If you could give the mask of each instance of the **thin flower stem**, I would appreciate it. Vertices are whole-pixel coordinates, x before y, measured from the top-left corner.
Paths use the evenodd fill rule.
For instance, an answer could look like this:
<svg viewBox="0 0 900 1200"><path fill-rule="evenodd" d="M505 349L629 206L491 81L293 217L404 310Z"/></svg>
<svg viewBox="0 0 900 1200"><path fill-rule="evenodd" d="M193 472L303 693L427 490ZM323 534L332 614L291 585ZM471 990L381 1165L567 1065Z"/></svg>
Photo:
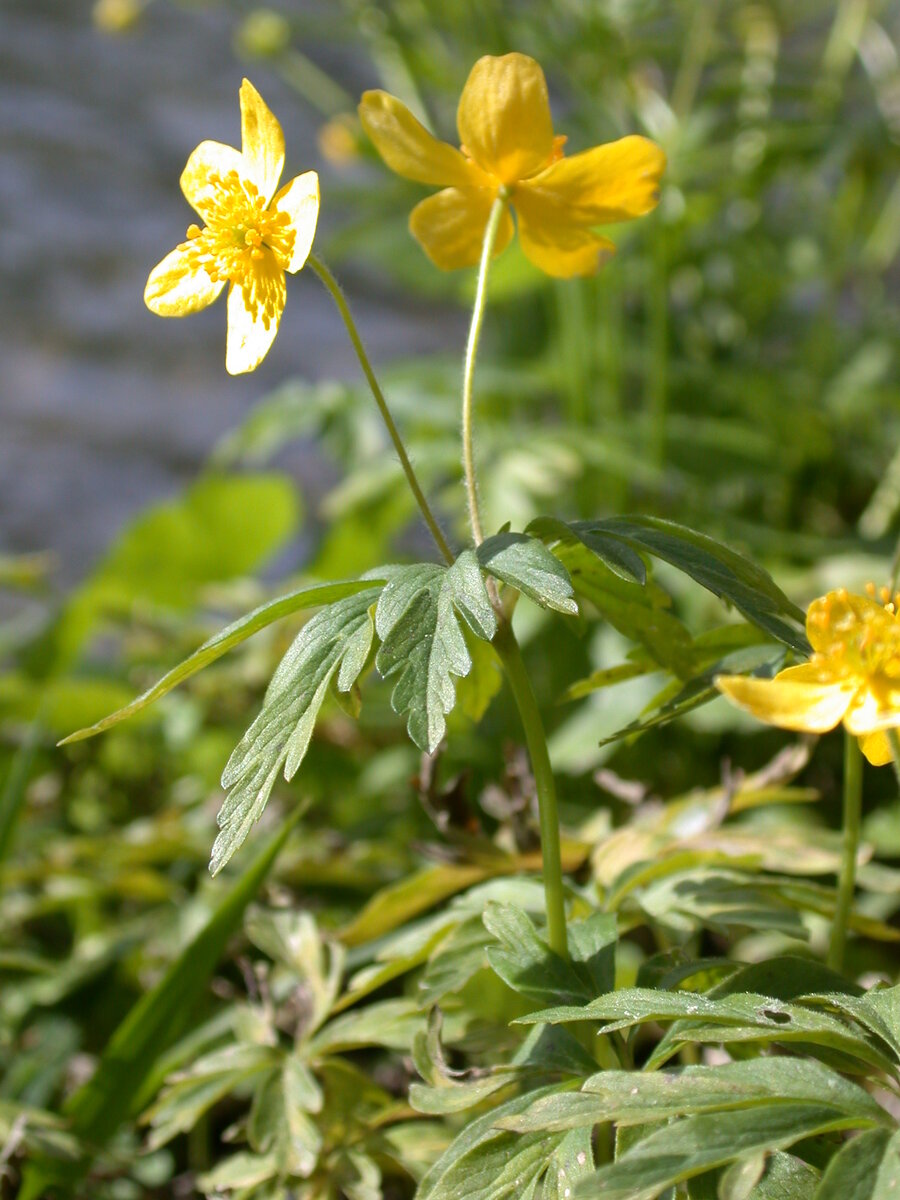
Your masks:
<svg viewBox="0 0 900 1200"><path fill-rule="evenodd" d="M529 753L538 798L540 831L543 861L543 874L549 945L561 957L568 958L568 951L561 858L559 825L555 784L541 715L518 643L508 622L501 619L493 644L504 666L519 712Z"/></svg>
<svg viewBox="0 0 900 1200"><path fill-rule="evenodd" d="M501 190L492 206L484 235L473 310L465 354L463 388L462 415L463 464L470 526L475 544L480 544L484 539L479 505L473 443L473 385L476 360L485 308L489 269L499 227L507 202L505 193Z"/></svg>
<svg viewBox="0 0 900 1200"><path fill-rule="evenodd" d="M898 784L898 788L900 788L900 738L896 729L887 729L887 735L892 754L892 764Z"/></svg>
<svg viewBox="0 0 900 1200"><path fill-rule="evenodd" d="M421 487L370 361L341 288L329 268L317 257L310 255L306 263L320 279L332 297L340 313L361 366L421 513L443 558L450 565L454 560L454 556L433 513Z"/></svg>
<svg viewBox="0 0 900 1200"><path fill-rule="evenodd" d="M855 891L857 857L860 835L862 786L862 757L857 738L845 732L844 761L843 817L843 852L838 884L837 900L828 955L828 965L834 970L843 971L848 923Z"/></svg>

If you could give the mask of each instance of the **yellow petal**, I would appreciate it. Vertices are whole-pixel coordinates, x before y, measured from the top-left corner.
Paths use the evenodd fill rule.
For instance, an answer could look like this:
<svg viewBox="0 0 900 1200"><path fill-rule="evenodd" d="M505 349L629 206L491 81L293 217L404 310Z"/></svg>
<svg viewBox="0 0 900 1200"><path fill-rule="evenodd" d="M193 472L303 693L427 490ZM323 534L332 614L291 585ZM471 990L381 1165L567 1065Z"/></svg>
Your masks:
<svg viewBox="0 0 900 1200"><path fill-rule="evenodd" d="M553 130L546 83L543 72L535 60L518 52L499 57L484 56L474 65L466 83L458 106L457 121L461 143L480 167L504 183L513 183L537 172L546 166L553 152Z"/></svg>
<svg viewBox="0 0 900 1200"><path fill-rule="evenodd" d="M206 220L221 193L221 181L229 172L234 171L240 176L244 173L244 161L241 153L232 147L213 141L203 141L191 154L180 179L180 186L186 198L198 214Z"/></svg>
<svg viewBox="0 0 900 1200"><path fill-rule="evenodd" d="M815 733L825 732L835 727L842 719L852 699L854 689L852 684L806 682L796 677L785 679L786 671L770 680L741 676L720 676L715 679L715 686L732 701L762 721L786 729Z"/></svg>
<svg viewBox="0 0 900 1200"><path fill-rule="evenodd" d="M450 270L477 264L480 258L483 238L494 196L490 189L465 189L447 188L420 202L413 210L410 217L410 229L432 261L441 269ZM494 257L508 245L513 233L513 225L507 208L502 215L495 244Z"/></svg>
<svg viewBox="0 0 900 1200"><path fill-rule="evenodd" d="M650 211L658 204L660 178L666 162L664 151L648 139L635 134L567 158L563 158L529 180L529 187L552 193L561 201L571 221L584 224L605 224L632 219Z"/></svg>
<svg viewBox="0 0 900 1200"><path fill-rule="evenodd" d="M363 94L358 110L363 127L389 168L405 178L421 183L442 186L472 186L480 172L454 147L437 139L418 121L404 104L384 91L372 90Z"/></svg>
<svg viewBox="0 0 900 1200"><path fill-rule="evenodd" d="M563 278L593 274L601 264L615 253L615 245L608 239L595 234L586 227L567 220L565 212L555 197L547 193L534 192L530 187L520 186L515 192L514 203L518 217L519 236L523 251L533 264L551 276Z"/></svg>
<svg viewBox="0 0 900 1200"><path fill-rule="evenodd" d="M877 731L900 726L900 695L895 690L879 695L874 694L868 687L862 686L844 717L844 724L848 731L856 736L863 736Z"/></svg>
<svg viewBox="0 0 900 1200"><path fill-rule="evenodd" d="M245 173L253 180L267 203L274 194L283 169L285 153L285 146L283 132L280 124L250 81L244 78L240 90L241 125L242 131L242 151Z"/></svg>
<svg viewBox="0 0 900 1200"><path fill-rule="evenodd" d="M226 356L226 370L234 375L253 371L264 358L276 336L286 297L285 275L271 251L266 247L256 269L243 285L232 284L228 296L228 318Z"/></svg>
<svg viewBox="0 0 900 1200"><path fill-rule="evenodd" d="M144 293L145 304L157 315L169 317L185 316L205 308L215 300L224 286L224 281L213 282L203 267L198 268L192 263L190 255L192 244L188 242L181 244L154 267L149 276Z"/></svg>
<svg viewBox="0 0 900 1200"><path fill-rule="evenodd" d="M877 766L885 765L892 760L892 753L889 741L885 733L881 731L864 736L859 739L860 749L870 764Z"/></svg>
<svg viewBox="0 0 900 1200"><path fill-rule="evenodd" d="M318 175L314 170L295 177L278 192L272 206L274 210L287 214L294 234L294 240L289 261L282 264L285 270L293 273L301 269L307 259L314 240L320 201Z"/></svg>

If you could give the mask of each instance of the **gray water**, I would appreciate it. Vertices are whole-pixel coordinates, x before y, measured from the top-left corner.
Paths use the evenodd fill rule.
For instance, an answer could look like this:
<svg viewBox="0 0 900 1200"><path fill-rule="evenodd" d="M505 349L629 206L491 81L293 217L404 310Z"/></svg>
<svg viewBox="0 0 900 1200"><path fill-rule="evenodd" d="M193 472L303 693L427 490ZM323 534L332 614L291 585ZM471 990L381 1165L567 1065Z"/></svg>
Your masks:
<svg viewBox="0 0 900 1200"><path fill-rule="evenodd" d="M316 164L327 195L328 167L316 161L315 134L319 121L265 64L241 65L231 49L233 17L214 7L151 4L136 35L113 37L93 29L87 0L0 0L0 553L51 550L58 560L57 580L67 582L82 576L126 520L151 500L173 494L197 473L212 446L266 392L289 376L355 378L358 370L339 319L321 286L307 273L291 280L282 330L263 366L253 375L231 379L224 371L225 313L222 299L206 312L181 320L162 320L146 310L141 296L149 269L182 238L192 216L177 183L188 154L204 137L239 145L238 86L246 71L284 124L288 148L285 177ZM376 359L462 344L460 321L420 310L405 311L350 276L344 280L360 325ZM305 493L316 497L329 473L308 446L299 469ZM319 225L326 237L331 223L326 210Z"/></svg>

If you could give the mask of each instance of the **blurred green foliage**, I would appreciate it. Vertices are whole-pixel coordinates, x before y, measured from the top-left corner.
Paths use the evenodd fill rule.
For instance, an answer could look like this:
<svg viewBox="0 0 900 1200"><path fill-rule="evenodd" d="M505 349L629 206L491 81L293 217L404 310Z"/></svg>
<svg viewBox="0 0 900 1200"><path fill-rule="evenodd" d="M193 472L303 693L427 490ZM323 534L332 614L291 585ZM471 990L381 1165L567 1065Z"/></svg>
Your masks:
<svg viewBox="0 0 900 1200"><path fill-rule="evenodd" d="M266 627L135 720L94 741L54 747L152 684L224 624L278 592L335 579L425 551L410 500L367 393L356 381L286 382L211 452L208 473L134 522L70 596L52 594L52 565L37 555L0 559L0 587L17 599L0 625L0 1184L12 1196L24 1164L47 1155L59 1163L92 1160L82 1195L302 1197L304 1200L456 1195L485 1163L431 1169L470 1115L501 1099L521 1170L578 1172L583 1126L551 1142L542 1101L520 1090L564 1084L553 1105L598 1063L626 1071L654 1054L679 1053L687 1065L723 1035L688 1021L662 1040L636 994L625 1062L619 1033L545 1035L509 1023L537 1008L587 1005L613 968L618 985L692 995L764 994L786 1006L755 1022L735 1009L735 1041L777 1043L778 1023L796 1022L814 1049L795 1155L775 1128L737 1126L744 1178L715 1178L724 1160L694 1159L661 1180L606 1171L607 1199L640 1188L689 1187L691 1196L841 1198L835 1129L871 1123L865 1098L841 1091L831 1112L808 1108L837 1071L897 1090L897 1019L855 1005L861 988L824 977L810 952L822 949L838 860L839 739L814 753L721 707L678 708L685 716L637 738L601 743L732 653L748 667L773 658L716 599L667 566L657 566L641 607L624 585L597 584L593 611L603 620L554 622L523 600L517 617L560 778L572 916L585 948L573 982L550 969L531 923L541 922L531 782L509 696L488 650L460 686L448 739L435 760L421 759L389 709L389 687L369 680L358 720L328 695L302 776L278 785L254 839L219 879L207 868L223 767L303 617ZM594 279L555 283L534 272L514 246L497 262L477 381L483 497L490 530L542 515L595 519L641 510L684 522L752 553L799 604L829 587L889 577L900 512L900 5L864 0L497 0L284 3L271 11L221 3L233 22L235 51L260 84L278 72L322 118L324 253L354 286L434 307L435 320L471 298L471 274L437 275L406 232L406 216L422 190L388 176L358 131L353 98L365 86L385 86L453 140L454 105L471 63L483 53L532 53L545 66L559 127L575 150L636 130L661 142L670 160L658 213L618 235L620 255ZM135 1004L203 937L266 835L304 804L302 817L220 961L207 963L189 1027L162 1041L134 1091L140 1100L102 1140L63 1117ZM392 363L382 373L388 397L426 486L461 543L456 354ZM896 981L900 816L890 772L866 772L866 864L861 869L849 973ZM306 523L311 549L300 578L272 583L273 564L296 540L310 497L277 470L283 447L302 438L333 462L338 480ZM708 1141L701 1097L686 1089L661 1155ZM165 1L105 7L137 38ZM875 1178L889 1135L873 1127L854 1149ZM604 1120L623 1120L632 1081L610 1079ZM774 962L767 978L744 979L738 963ZM785 1081L751 1077L754 1105ZM551 971L545 994L535 997L533 977Z"/></svg>

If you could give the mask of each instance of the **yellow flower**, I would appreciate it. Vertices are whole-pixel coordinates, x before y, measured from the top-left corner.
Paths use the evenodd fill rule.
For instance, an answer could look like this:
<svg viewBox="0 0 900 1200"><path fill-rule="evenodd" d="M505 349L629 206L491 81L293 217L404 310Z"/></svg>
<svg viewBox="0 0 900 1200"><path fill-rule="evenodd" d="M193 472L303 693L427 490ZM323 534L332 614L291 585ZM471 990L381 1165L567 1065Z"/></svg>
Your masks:
<svg viewBox="0 0 900 1200"><path fill-rule="evenodd" d="M807 613L807 635L814 652L809 662L785 669L769 680L740 676L717 677L716 686L731 700L765 722L786 729L816 733L826 732L842 722L849 733L859 738L862 751L870 763L882 766L891 760L891 749L885 730L900 727L900 619L886 589L882 589L883 606L874 600L874 586L870 586L871 597L850 594L842 588L812 602Z"/></svg>
<svg viewBox="0 0 900 1200"><path fill-rule="evenodd" d="M148 307L158 315L179 317L201 310L214 301L228 281L226 370L233 375L254 370L262 361L276 336L286 297L285 271L295 273L304 265L312 246L319 208L318 176L313 170L295 177L275 194L284 164L284 138L280 124L251 83L244 78L240 91L242 151L214 141L204 141L192 152L179 182L186 198L205 223L204 229L192 223L184 241L151 271L143 296Z"/></svg>
<svg viewBox="0 0 900 1200"><path fill-rule="evenodd" d="M666 162L663 150L646 138L632 135L567 158L563 157L564 137L554 136L545 77L538 63L523 54L511 53L501 57L483 57L473 66L461 96L456 117L461 149L435 139L398 99L382 91L366 91L358 108L362 124L389 168L406 178L445 189L419 203L410 216L410 230L436 265L447 270L477 264L492 203L499 194L508 198L516 213L522 250L538 268L557 278L591 274L615 249L613 242L592 232L591 226L628 220L649 212L658 202L658 183ZM499 254L512 239L513 225L508 206L501 219L494 254Z"/></svg>

